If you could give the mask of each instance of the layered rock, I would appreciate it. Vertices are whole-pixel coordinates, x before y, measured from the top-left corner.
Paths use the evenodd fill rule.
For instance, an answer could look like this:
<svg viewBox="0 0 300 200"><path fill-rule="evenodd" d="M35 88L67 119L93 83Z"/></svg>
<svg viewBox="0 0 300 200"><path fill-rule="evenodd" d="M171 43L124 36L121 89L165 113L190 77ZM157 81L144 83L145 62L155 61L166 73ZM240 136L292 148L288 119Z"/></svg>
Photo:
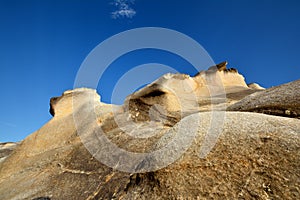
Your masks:
<svg viewBox="0 0 300 200"><path fill-rule="evenodd" d="M133 174L121 172L103 164L93 157L82 144L75 132L74 125L62 126L59 130L63 133L69 133L70 137L65 138L56 133L54 127L64 122L71 123L73 117L69 117L63 121L54 119L51 124L41 128L35 137L48 136L52 133L66 143L51 148L52 140L48 139L48 143L44 143L43 150L38 153L27 146L30 139L26 139L13 155L8 158L1 166L0 193L1 199L31 199L41 197L53 199L160 199L211 198L217 199L224 198L243 198L247 199L254 198L288 198L293 199L300 195L299 169L300 159L299 150L300 146L299 135L300 125L299 120L252 113L226 113L223 130L216 144L206 158L199 158L200 149L211 123L211 113L205 112L188 116L178 123L174 128L166 129L166 133L158 138L150 138L148 143L125 140L123 134L116 134L116 129L109 130L106 134L115 143L134 152L144 152L147 145L148 151L160 148L171 142L174 134L178 134L177 129L180 125L183 130L189 131L192 126L196 128L194 139L188 149L178 160L164 168L151 172ZM159 157L161 159L168 159L167 154ZM154 158L154 163L162 161ZM40 137L36 142L42 142ZM196 119L201 118L200 123ZM137 133L143 129L137 129Z"/></svg>
<svg viewBox="0 0 300 200"><path fill-rule="evenodd" d="M235 68L227 69L227 63L226 61L211 67L206 71L201 71L193 77L183 74L167 74L147 86L128 96L124 104L125 110L129 110L136 121L143 121L153 119L158 120L162 115L162 111L168 118L172 125L177 122L182 118L188 115L199 111L220 110L226 110L226 107L234 103L248 95L261 90L253 87L249 88L246 83L243 76L239 74ZM148 115L153 112L152 116Z"/></svg>
<svg viewBox="0 0 300 200"><path fill-rule="evenodd" d="M149 199L297 199L300 195L300 120L256 113L226 111L227 107L232 108L237 105L246 106L249 98L262 99L261 103L273 103L285 99L291 99L289 105L299 106L294 101L299 98L298 93L294 91L299 81L281 87L263 91L248 87L237 70L227 70L226 61L192 77L178 74L168 74L128 97L123 107L100 103L100 97L95 90L85 88L66 91L62 96L51 100L51 113L55 116L40 129L26 138L0 165L0 199ZM286 89L286 95L281 94Z"/></svg>
<svg viewBox="0 0 300 200"><path fill-rule="evenodd" d="M299 92L300 84L300 80L292 82L262 91L248 96L242 100L228 107L228 110L233 111L243 111L256 112L274 115L289 117L300 118L300 90Z"/></svg>

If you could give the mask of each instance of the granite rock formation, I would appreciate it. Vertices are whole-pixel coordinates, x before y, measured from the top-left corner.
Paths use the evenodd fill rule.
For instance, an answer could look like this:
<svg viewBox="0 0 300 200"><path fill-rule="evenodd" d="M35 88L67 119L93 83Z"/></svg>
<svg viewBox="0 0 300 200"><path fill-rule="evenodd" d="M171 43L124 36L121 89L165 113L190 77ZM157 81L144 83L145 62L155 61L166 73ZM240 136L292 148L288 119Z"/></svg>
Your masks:
<svg viewBox="0 0 300 200"><path fill-rule="evenodd" d="M296 118L300 118L300 80L292 82L275 87L270 88L266 90L259 92L253 94L248 96L242 100L228 107L228 110L233 111L243 111L263 113L268 114L289 117Z"/></svg>
<svg viewBox="0 0 300 200"><path fill-rule="evenodd" d="M293 113L299 105L294 103L299 97L297 91L299 81L274 88L263 90L247 86L242 75L235 70L227 70L225 62L192 76L177 74L168 74L142 89L128 96L123 106L108 105L100 101L100 97L95 90L83 88L66 91L60 97L51 99L50 111L53 117L48 123L22 141L0 164L0 199L48 199L201 199L297 199L300 195L300 123L299 119L248 112L249 98L256 101L260 100L258 106L275 103L281 98L289 100L287 104L295 107L285 107ZM237 105L239 112L233 111Z"/></svg>
<svg viewBox="0 0 300 200"><path fill-rule="evenodd" d="M128 96L124 104L124 109L129 111L134 117L136 121L143 121L151 119L150 118L159 120L161 116L167 116L172 126L182 118L193 113L201 111L220 110L226 110L227 106L232 104L240 100L246 96L261 90L261 88L248 87L242 75L235 69L227 69L227 63L226 61L211 67L208 70L197 73L194 77L184 74L167 74L150 84L136 92ZM148 116L150 112L152 115Z"/></svg>

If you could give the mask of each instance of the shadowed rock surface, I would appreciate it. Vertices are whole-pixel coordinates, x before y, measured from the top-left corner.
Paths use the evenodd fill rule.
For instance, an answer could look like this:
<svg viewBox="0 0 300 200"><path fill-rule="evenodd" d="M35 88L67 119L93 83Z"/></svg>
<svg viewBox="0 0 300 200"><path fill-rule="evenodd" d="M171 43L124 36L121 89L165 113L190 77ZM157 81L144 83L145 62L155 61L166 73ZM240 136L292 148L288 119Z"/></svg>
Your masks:
<svg viewBox="0 0 300 200"><path fill-rule="evenodd" d="M18 143L8 142L4 143L0 143L0 162L4 161L13 151L18 145Z"/></svg>
<svg viewBox="0 0 300 200"><path fill-rule="evenodd" d="M51 99L51 112L54 116L48 123L22 141L0 165L0 199L52 199L202 199L297 199L300 195L300 120L256 113L226 111L227 107L237 102L252 93L259 95L265 92L249 88L242 77L236 70L226 70L226 62L194 76L168 74L128 97L123 107L100 103L100 97L95 90L83 88L67 91L60 97ZM222 88L208 86L213 83L219 83L222 82ZM189 91L194 91L196 95L190 95Z"/></svg>
<svg viewBox="0 0 300 200"><path fill-rule="evenodd" d="M236 69L227 69L227 63L226 61L211 67L208 70L197 73L194 77L184 74L167 74L150 84L136 92L128 96L123 106L125 110L131 113L131 115L135 121L146 121L151 119L154 120L161 121L163 116L166 123L172 126L182 118L192 113L201 111L220 110L226 110L227 106L237 102L246 96L261 90L261 88L249 88L246 83L243 76L238 73Z"/></svg>
<svg viewBox="0 0 300 200"><path fill-rule="evenodd" d="M282 116L296 118L300 118L300 80L292 82L275 87L250 95L246 97L242 100L228 107L228 110L233 111L245 111L262 113Z"/></svg>

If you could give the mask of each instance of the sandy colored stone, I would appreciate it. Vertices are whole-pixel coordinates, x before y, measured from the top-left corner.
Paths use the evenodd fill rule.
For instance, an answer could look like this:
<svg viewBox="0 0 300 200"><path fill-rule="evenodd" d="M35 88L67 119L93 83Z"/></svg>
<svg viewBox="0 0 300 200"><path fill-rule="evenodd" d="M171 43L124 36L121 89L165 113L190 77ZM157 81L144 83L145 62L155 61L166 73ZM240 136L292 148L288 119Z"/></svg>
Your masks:
<svg viewBox="0 0 300 200"><path fill-rule="evenodd" d="M253 89L260 90L264 90L265 88L256 83L252 83L248 84L248 87Z"/></svg>
<svg viewBox="0 0 300 200"><path fill-rule="evenodd" d="M179 74L168 74L128 97L123 107L100 103L100 97L95 90L84 88L66 91L63 95L52 99L50 110L54 117L42 127L22 141L0 164L0 199L10 200L37 199L51 200L72 199L223 199L297 199L300 195L300 123L299 119L246 112L236 112L226 111L227 106L232 104L245 106L255 102L279 105L278 101L288 100L283 105L294 105L294 109L299 108L298 104L291 103L299 99L297 89L299 81L268 90L262 91L248 87L236 69L226 69L227 61L191 77ZM221 81L222 88L208 86ZM111 143L123 151L111 148ZM197 98L191 97L190 92L195 92ZM294 112L289 106L290 115ZM133 152L125 157L127 152Z"/></svg>
<svg viewBox="0 0 300 200"><path fill-rule="evenodd" d="M13 151L18 145L20 143L9 142L5 142L7 143L0 143L0 162L4 161Z"/></svg>
<svg viewBox="0 0 300 200"><path fill-rule="evenodd" d="M256 88L249 88L246 83L244 77L235 69L227 69L227 61L211 67L208 70L200 72L193 77L185 74L166 74L152 83L127 97L123 106L126 111L130 112L135 121L146 121L150 119L149 112L154 111L154 115L153 118L160 120L162 113L170 118L170 124L173 125L182 118L192 113L201 111L218 110L226 110L227 106L235 103L248 95L261 90Z"/></svg>
<svg viewBox="0 0 300 200"><path fill-rule="evenodd" d="M240 101L228 107L228 110L233 111L243 111L256 112L274 115L296 118L300 118L300 79L289 83L267 89L260 92L255 93L246 97Z"/></svg>
<svg viewBox="0 0 300 200"><path fill-rule="evenodd" d="M72 126L67 126L61 129L61 132L68 133L75 138L69 141L69 145L62 145L53 149L48 145L51 141L45 142L41 153L36 154L37 149L33 150L26 146L26 139L14 153L1 165L0 178L0 193L1 199L30 199L40 197L48 197L52 199L105 199L110 198L121 199L184 199L188 198L217 199L223 198L238 199L294 199L300 195L300 179L299 175L300 153L300 124L299 120L253 113L227 112L223 129L216 144L206 158L199 158L199 153L205 136L210 125L210 113L206 112L188 116L172 128L167 131L163 138L153 143L148 145L155 149L165 145L172 139L172 135L177 132L176 127L180 126L188 131L192 127L197 127L194 139L187 151L175 162L166 167L154 172L133 174L116 171L102 164L91 156L73 132ZM40 129L39 134L49 135L55 133L46 126ZM122 136L116 135L112 140L117 140ZM123 140L124 145L129 141ZM194 119L201 119L200 123ZM58 121L50 125L55 126ZM162 154L160 159L165 158Z"/></svg>

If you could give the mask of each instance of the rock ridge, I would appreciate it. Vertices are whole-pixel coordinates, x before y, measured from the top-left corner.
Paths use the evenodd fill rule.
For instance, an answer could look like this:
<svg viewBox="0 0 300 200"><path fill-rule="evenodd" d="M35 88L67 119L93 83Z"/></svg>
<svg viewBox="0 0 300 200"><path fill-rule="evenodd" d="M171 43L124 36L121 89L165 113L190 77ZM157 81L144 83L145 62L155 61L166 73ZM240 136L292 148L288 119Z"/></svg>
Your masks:
<svg viewBox="0 0 300 200"><path fill-rule="evenodd" d="M265 90L255 85L247 85L243 76L233 69L227 69L227 62L223 62L193 76L178 74L167 74L152 83L128 96L122 106L104 104L95 90L86 88L80 88L64 92L61 96L50 99L50 111L53 115L52 119L37 131L30 135L19 144L8 143L0 144L0 155L6 158L0 161L0 200L43 199L51 200L60 199L191 199L297 199L300 195L300 121L298 117L300 96L298 91L300 80ZM177 152L181 153L172 162L162 166L165 161L169 161ZM284 117L279 115L277 110L285 111ZM129 166L132 171L119 170ZM255 113L267 108L269 112ZM134 155L146 155L136 159Z"/></svg>

